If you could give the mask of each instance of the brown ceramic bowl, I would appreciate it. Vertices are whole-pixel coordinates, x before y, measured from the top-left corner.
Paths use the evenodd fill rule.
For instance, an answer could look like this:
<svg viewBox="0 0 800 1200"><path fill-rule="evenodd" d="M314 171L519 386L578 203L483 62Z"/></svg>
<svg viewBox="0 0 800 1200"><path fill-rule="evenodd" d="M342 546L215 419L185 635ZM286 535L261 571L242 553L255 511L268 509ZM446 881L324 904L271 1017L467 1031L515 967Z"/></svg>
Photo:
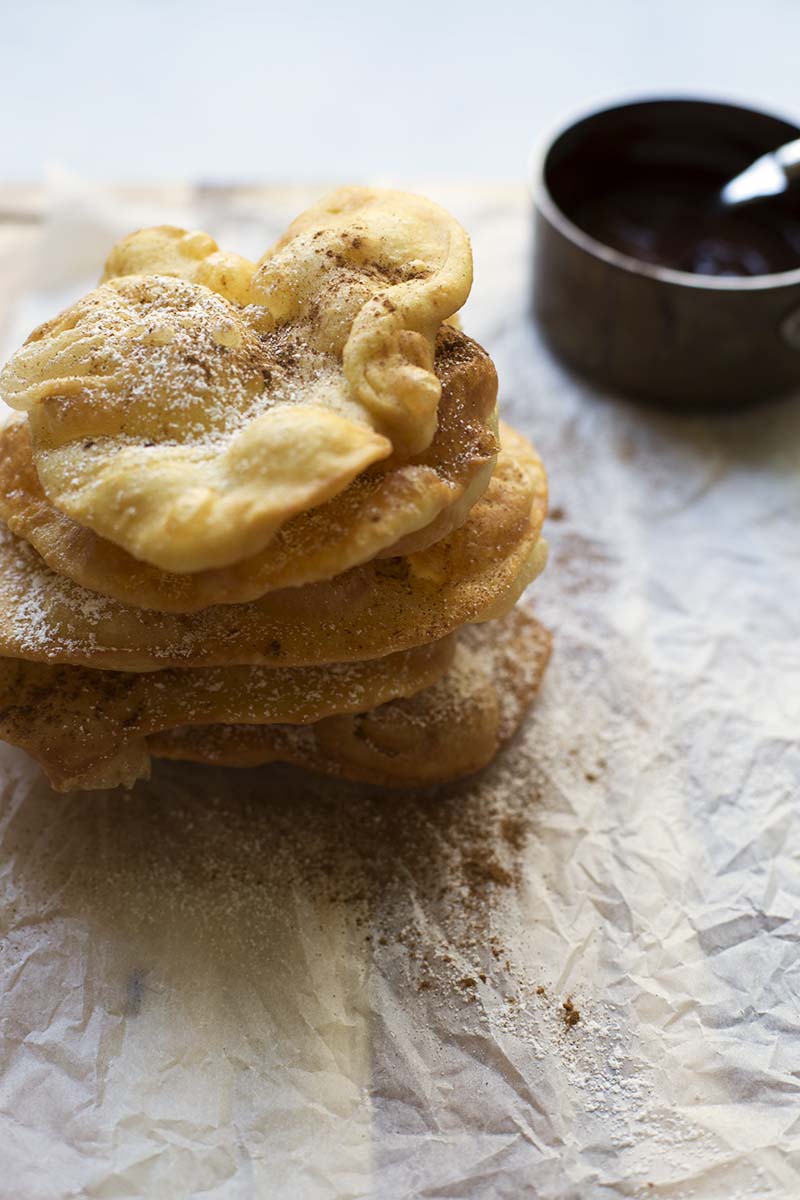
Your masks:
<svg viewBox="0 0 800 1200"><path fill-rule="evenodd" d="M800 387L800 243L796 246L796 265L790 253L787 269L735 276L696 273L649 261L603 241L603 210L608 218L609 178L641 171L667 169L676 181L707 171L723 183L760 155L800 135L799 128L773 116L726 103L668 98L627 104L596 112L571 125L551 142L535 185L536 235L534 268L534 311L549 344L562 359L600 385L646 399L680 406L724 407L765 399ZM766 204L777 207L780 220L800 233L800 188ZM760 221L773 220L776 210L761 205L748 211Z"/></svg>

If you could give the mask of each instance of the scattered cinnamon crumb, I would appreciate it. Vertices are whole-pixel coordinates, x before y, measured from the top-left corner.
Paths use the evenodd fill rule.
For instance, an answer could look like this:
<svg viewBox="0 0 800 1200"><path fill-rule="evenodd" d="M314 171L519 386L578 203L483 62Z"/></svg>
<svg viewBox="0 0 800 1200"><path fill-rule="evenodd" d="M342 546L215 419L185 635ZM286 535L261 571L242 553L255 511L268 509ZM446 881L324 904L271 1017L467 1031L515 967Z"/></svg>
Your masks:
<svg viewBox="0 0 800 1200"><path fill-rule="evenodd" d="M562 1005L564 1011L563 1015L564 1021L567 1027L571 1027L577 1024L580 1020L580 1012L574 1005L571 998L567 998Z"/></svg>
<svg viewBox="0 0 800 1200"><path fill-rule="evenodd" d="M526 824L523 818L517 815L510 815L502 819L500 826L500 831L502 836L508 845L515 851L521 851L525 843Z"/></svg>
<svg viewBox="0 0 800 1200"><path fill-rule="evenodd" d="M501 864L490 851L481 848L475 850L464 856L463 865L465 874L471 886L479 886L490 883L505 887L510 886L513 881L511 873L505 868Z"/></svg>

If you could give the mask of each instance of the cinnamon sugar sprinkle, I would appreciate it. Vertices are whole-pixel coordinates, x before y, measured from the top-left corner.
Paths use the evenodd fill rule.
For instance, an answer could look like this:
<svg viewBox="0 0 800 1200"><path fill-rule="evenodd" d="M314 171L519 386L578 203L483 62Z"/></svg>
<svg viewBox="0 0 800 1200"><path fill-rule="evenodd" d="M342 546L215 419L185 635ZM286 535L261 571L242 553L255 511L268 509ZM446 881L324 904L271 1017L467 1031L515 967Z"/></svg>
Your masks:
<svg viewBox="0 0 800 1200"><path fill-rule="evenodd" d="M292 911L296 895L317 911L338 911L375 959L403 957L410 987L419 992L451 993L456 1003L473 1003L480 989L494 987L512 1007L531 982L517 977L514 950L506 939L503 913L514 902L536 817L540 776L526 742L519 741L486 770L461 783L415 792L388 792L318 777L285 766L236 771L163 762L155 764L154 779L127 792L73 794L60 798L57 825L65 821L84 854L63 856L56 845L37 866L38 885L90 917L128 930L134 943L165 921L186 920L211 957L232 954L245 959L263 953L263 938L279 911Z"/></svg>

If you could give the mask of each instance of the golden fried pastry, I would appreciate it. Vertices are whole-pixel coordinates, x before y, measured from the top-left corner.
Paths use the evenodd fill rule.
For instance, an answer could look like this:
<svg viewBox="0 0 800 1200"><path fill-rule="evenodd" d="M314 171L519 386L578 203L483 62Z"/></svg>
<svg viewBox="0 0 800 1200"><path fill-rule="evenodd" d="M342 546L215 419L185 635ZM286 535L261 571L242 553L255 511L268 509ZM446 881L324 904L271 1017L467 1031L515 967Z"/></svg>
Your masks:
<svg viewBox="0 0 800 1200"><path fill-rule="evenodd" d="M369 466L394 455L398 462L427 449L435 433L441 386L434 369L434 345L439 326L465 302L472 280L468 239L455 220L432 203L406 194L344 188L301 216L259 264L249 283L250 304L244 306L214 291L215 268L209 268L202 283L174 274L156 274L160 254L167 255L167 270L182 269L181 237L159 231L111 254L110 273L135 265L149 273L114 275L62 315L38 328L0 374L0 394L10 406L28 412L34 461L45 495L64 514L145 562L177 574L227 567L260 552L291 517L332 499ZM199 264L208 263L216 251L200 246Z"/></svg>
<svg viewBox="0 0 800 1200"><path fill-rule="evenodd" d="M541 530L548 498L544 468L527 440L497 421L497 379L489 355L460 331L457 315L472 285L469 242L457 222L429 201L400 193L345 187L303 213L258 263L223 252L207 234L165 225L137 231L112 248L99 288L35 331L0 374L0 396L20 413L0 430L0 644L0 736L32 752L59 790L127 785L149 774L152 756L243 766L281 760L342 777L387 786L425 786L482 768L512 735L540 681L549 653L549 636L531 617L511 608L547 560Z"/></svg>
<svg viewBox="0 0 800 1200"><path fill-rule="evenodd" d="M214 604L241 603L264 595L267 591L327 579L378 555L416 552L446 536L463 522L488 484L496 457L496 376L489 356L473 341L443 325L437 340L436 371L442 386L438 428L429 448L402 465L389 462L362 474L336 497L289 520L261 553L229 567L178 575L143 562L64 514L48 501L34 468L27 419L19 418L0 432L0 515L14 533L28 541L54 571L89 589L133 605L168 612L190 612Z"/></svg>
<svg viewBox="0 0 800 1200"><path fill-rule="evenodd" d="M41 763L57 790L128 785L150 773L146 735L193 723L309 723L337 714L361 711L394 698L410 696L434 683L446 671L453 657L454 637L363 663L298 668L224 667L157 671L137 674L0 659L0 737L29 751Z"/></svg>
<svg viewBox="0 0 800 1200"><path fill-rule="evenodd" d="M238 665L290 666L365 660L442 638L463 624L493 619L509 609L546 562L546 547L539 537L546 504L546 477L536 454L525 440L505 426L501 435L504 444L491 483L462 527L427 549L403 558L375 560L323 582L273 592L249 604L216 606L188 616L137 609L94 594L54 574L27 544L0 526L0 656L141 672L167 667Z"/></svg>
<svg viewBox="0 0 800 1200"><path fill-rule="evenodd" d="M527 706L537 691L550 654L551 635L523 609L516 609L503 619L461 631L452 667L436 684L408 699L392 701L363 714L334 716L305 726L275 725L262 726L228 725L183 727L147 739L152 756L227 766L248 767L276 761L288 762L347 779L385 786L409 787L443 783L466 775L487 765L517 729Z"/></svg>

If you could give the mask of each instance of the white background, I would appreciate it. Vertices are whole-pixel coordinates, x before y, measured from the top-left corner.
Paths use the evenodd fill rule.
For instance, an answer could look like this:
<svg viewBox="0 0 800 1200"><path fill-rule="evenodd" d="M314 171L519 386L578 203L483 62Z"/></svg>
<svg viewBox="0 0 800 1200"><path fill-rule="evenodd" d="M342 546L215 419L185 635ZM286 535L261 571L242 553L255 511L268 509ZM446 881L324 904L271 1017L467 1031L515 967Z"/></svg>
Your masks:
<svg viewBox="0 0 800 1200"><path fill-rule="evenodd" d="M258 4L235 1L77 0L2 0L0 32L0 179L35 183L49 165L60 165L88 178L140 181L189 179L194 182L329 181L416 175L520 177L530 150L557 121L599 101L643 93L696 92L741 98L800 117L800 0L559 0L506 3L363 2Z"/></svg>

